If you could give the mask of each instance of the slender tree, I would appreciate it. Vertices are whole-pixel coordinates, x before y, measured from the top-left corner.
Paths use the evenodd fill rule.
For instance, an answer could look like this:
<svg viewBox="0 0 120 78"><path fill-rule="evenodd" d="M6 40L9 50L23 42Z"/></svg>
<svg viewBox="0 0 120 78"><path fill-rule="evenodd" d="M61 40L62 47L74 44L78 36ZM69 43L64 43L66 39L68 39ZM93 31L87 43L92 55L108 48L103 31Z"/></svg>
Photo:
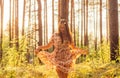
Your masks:
<svg viewBox="0 0 120 78"><path fill-rule="evenodd" d="M38 25L39 33L38 38L39 36L39 41L38 45L42 45L42 22L41 13L42 9L41 4L41 0L37 0L38 6Z"/></svg>
<svg viewBox="0 0 120 78"><path fill-rule="evenodd" d="M1 16L2 16L1 12L2 14L1 8L2 10L1 6L2 8L2 0L0 0L0 22L1 22L0 25L0 62L2 59L2 23L1 25L2 21L2 17Z"/></svg>
<svg viewBox="0 0 120 78"><path fill-rule="evenodd" d="M36 35L37 37L36 33L37 27L36 21L37 23L36 16L37 18L36 11L36 1L34 0L34 23L35 29L34 27L35 31L34 33L35 35L34 34L35 41L35 45L34 46L36 50L36 43L37 42L36 38L37 40Z"/></svg>
<svg viewBox="0 0 120 78"><path fill-rule="evenodd" d="M16 45L16 49L19 50L19 25L18 27L19 21L19 11L18 10L19 6L18 8L19 4L18 1L20 0L15 0L15 37L16 43L15 43Z"/></svg>
<svg viewBox="0 0 120 78"><path fill-rule="evenodd" d="M60 20L60 5L61 1L59 0L58 1L58 24Z"/></svg>
<svg viewBox="0 0 120 78"><path fill-rule="evenodd" d="M9 46L12 47L11 42L12 41L11 34L11 0L10 0L9 4L10 2L10 7L9 11L10 9L9 13L10 11L9 20Z"/></svg>
<svg viewBox="0 0 120 78"><path fill-rule="evenodd" d="M78 31L77 29L78 33L77 38L78 36L77 42L78 40L77 46L80 46L80 36L79 38L80 34L80 1L78 0Z"/></svg>
<svg viewBox="0 0 120 78"><path fill-rule="evenodd" d="M44 12L45 16L44 17L44 21L45 33L45 44L49 43L48 42L48 28L47 15L47 0L44 0Z"/></svg>
<svg viewBox="0 0 120 78"><path fill-rule="evenodd" d="M73 9L74 3L73 5L74 1L75 0L71 0L71 16L70 21L71 25L70 23L70 29L72 33L73 31Z"/></svg>
<svg viewBox="0 0 120 78"><path fill-rule="evenodd" d="M108 4L108 0L106 0L106 36L107 42L108 44L109 36L109 20L108 17L109 19L109 15Z"/></svg>
<svg viewBox="0 0 120 78"><path fill-rule="evenodd" d="M12 25L11 30L12 28L11 33L12 33L11 36L13 42L14 39L15 34L14 36L15 33L15 0L13 0L12 3ZM13 47L13 43L12 41L12 45Z"/></svg>
<svg viewBox="0 0 120 78"><path fill-rule="evenodd" d="M62 19L66 19L68 22L68 10L69 0L58 0L58 22L62 17Z"/></svg>
<svg viewBox="0 0 120 78"><path fill-rule="evenodd" d="M88 0L85 0L85 5L86 3L85 7L86 5L85 12L84 17L85 15L84 20L85 18L84 25L85 27L84 28L85 32L84 30L84 46L87 46L88 48Z"/></svg>
<svg viewBox="0 0 120 78"><path fill-rule="evenodd" d="M71 24L73 28L72 27L73 31L71 31L75 34L72 36L74 36L73 40L74 38L74 42L76 46L76 32L75 19L75 5L73 4L75 4L74 0L70 1L72 2L71 5L72 5L71 9L72 7L72 11L71 18L72 16L71 20Z"/></svg>
<svg viewBox="0 0 120 78"><path fill-rule="evenodd" d="M44 33L44 46L46 43L46 12L45 8L46 10L45 5L45 0L44 1L44 27L43 25L44 31L43 29Z"/></svg>
<svg viewBox="0 0 120 78"><path fill-rule="evenodd" d="M84 14L84 0L81 0L81 46L83 46L83 32L84 26L83 28L84 22L83 24L84 20L84 16L83 18Z"/></svg>
<svg viewBox="0 0 120 78"><path fill-rule="evenodd" d="M102 0L100 0L100 42L102 45Z"/></svg>
<svg viewBox="0 0 120 78"><path fill-rule="evenodd" d="M84 6L83 11L83 20L84 18L83 23L83 30L84 28L83 35L83 39L84 37L83 43L85 47L85 40L86 36L85 38L86 32L86 0L83 1Z"/></svg>
<svg viewBox="0 0 120 78"><path fill-rule="evenodd" d="M0 18L1 16L0 20L1 19L0 23L1 21L0 26L0 62L2 59L2 55L3 51L2 46L3 40L2 42L3 38L3 21L4 9L4 0L1 0L0 3L0 13L1 11L0 15L1 13Z"/></svg>
<svg viewBox="0 0 120 78"><path fill-rule="evenodd" d="M95 14L96 12L96 16L95 21L96 19L95 24L95 49L97 52L98 46L98 24L99 26L98 21L98 12L99 10L98 5L99 7L98 2L100 0L97 0L95 4L96 8L94 9L96 9Z"/></svg>
<svg viewBox="0 0 120 78"><path fill-rule="evenodd" d="M52 33L54 33L54 0L52 0Z"/></svg>
<svg viewBox="0 0 120 78"><path fill-rule="evenodd" d="M118 47L119 43L118 45L119 41L118 43L119 38L118 40L119 36L118 29L118 0L110 0L108 1L109 3L109 21L110 35L110 54L111 52L110 56L111 60L116 60L119 54L119 52L118 49L119 51Z"/></svg>
<svg viewBox="0 0 120 78"><path fill-rule="evenodd" d="M23 7L23 16L22 20L23 18L22 25L22 36L24 36L24 29L25 17L25 10L26 0L24 0Z"/></svg>
<svg viewBox="0 0 120 78"><path fill-rule="evenodd" d="M46 0L44 0L44 27L43 25L44 31L43 29L44 33L44 46L46 43Z"/></svg>
<svg viewBox="0 0 120 78"><path fill-rule="evenodd" d="M95 16L94 17L94 36L95 38L94 43L95 47L95 51L97 51L97 13L96 15L97 12L96 11L97 7L96 9L97 4L96 6L96 1L93 1L93 6L94 12L93 12ZM96 20L96 21L95 22L95 20Z"/></svg>
<svg viewBox="0 0 120 78"><path fill-rule="evenodd" d="M27 42L28 40L27 44L27 48L28 46L27 51L27 56L26 54L27 58L27 62L30 63L30 40L31 36L30 32L31 26L31 0L27 1L26 4L28 2L29 3L28 8L28 32L27 32L28 34L27 37L28 35Z"/></svg>

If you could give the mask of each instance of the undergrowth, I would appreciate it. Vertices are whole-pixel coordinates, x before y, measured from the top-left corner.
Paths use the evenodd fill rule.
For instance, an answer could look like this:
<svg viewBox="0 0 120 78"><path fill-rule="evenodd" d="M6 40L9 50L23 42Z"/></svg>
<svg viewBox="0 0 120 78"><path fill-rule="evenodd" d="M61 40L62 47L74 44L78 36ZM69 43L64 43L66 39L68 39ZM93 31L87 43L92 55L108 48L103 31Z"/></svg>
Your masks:
<svg viewBox="0 0 120 78"><path fill-rule="evenodd" d="M6 49L6 45L3 45L4 49L2 61L0 63L0 78L58 78L57 74L55 70L56 69L47 69L45 65L43 63L42 65L40 64L38 59L34 54L33 52L30 52L30 60L28 63L27 58L26 44L27 44L24 40L24 45L20 46L20 50L18 51L14 48L16 47L11 48L7 47ZM114 61L110 61L110 57L109 44L104 43L101 45L97 47L99 47L96 51L91 45L89 48L89 54L84 57L85 56L80 56L76 61L76 63L73 68L74 68L74 70L70 72L68 78L120 78L120 63L115 63ZM9 42L4 42L4 44L8 43Z"/></svg>

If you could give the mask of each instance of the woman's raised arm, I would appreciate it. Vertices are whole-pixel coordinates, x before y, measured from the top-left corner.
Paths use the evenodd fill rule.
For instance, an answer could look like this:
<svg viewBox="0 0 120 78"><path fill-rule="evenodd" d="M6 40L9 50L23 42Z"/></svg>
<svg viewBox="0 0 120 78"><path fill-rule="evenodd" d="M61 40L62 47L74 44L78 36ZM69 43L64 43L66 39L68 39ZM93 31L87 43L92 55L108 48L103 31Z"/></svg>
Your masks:
<svg viewBox="0 0 120 78"><path fill-rule="evenodd" d="M71 49L74 50L75 50L81 54L85 54L84 55L88 54L88 50L79 48L74 45L74 43L71 43L70 46Z"/></svg>
<svg viewBox="0 0 120 78"><path fill-rule="evenodd" d="M45 50L50 48L51 46L52 48L53 42L49 42L47 45L43 46L38 46L35 50L36 55L40 50Z"/></svg>
<svg viewBox="0 0 120 78"><path fill-rule="evenodd" d="M69 47L72 49L80 49L74 45L74 42L73 42L71 43L70 43Z"/></svg>
<svg viewBox="0 0 120 78"><path fill-rule="evenodd" d="M40 50L44 50L48 49L53 46L54 42L54 36L53 34L48 44L43 46L38 46L35 50L36 55Z"/></svg>

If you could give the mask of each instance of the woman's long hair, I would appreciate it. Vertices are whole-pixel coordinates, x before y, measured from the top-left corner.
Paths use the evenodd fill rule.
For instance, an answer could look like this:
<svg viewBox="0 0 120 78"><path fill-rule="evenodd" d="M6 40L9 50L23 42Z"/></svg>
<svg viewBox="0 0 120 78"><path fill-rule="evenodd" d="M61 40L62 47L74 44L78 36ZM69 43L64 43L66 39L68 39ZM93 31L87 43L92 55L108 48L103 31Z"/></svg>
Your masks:
<svg viewBox="0 0 120 78"><path fill-rule="evenodd" d="M63 23L65 25L65 29L67 34L67 37L70 43L72 43L72 38L71 33L69 29L67 21L65 19L61 19L61 22L60 20L58 27L59 25L58 30L58 32L62 40L62 44L63 42L62 32L60 30L61 23Z"/></svg>

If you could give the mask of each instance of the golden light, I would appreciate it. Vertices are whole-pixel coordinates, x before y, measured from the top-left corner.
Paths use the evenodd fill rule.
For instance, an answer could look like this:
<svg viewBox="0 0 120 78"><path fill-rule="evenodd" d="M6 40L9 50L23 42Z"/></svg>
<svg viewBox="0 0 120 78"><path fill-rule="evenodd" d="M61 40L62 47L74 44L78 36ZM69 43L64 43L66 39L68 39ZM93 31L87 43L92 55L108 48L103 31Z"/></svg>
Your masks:
<svg viewBox="0 0 120 78"><path fill-rule="evenodd" d="M4 0L4 21L3 26L4 24L3 29L5 30L7 27L9 23L10 11L10 0ZM23 0L19 0L19 25L20 29L22 26L22 22L23 8Z"/></svg>

